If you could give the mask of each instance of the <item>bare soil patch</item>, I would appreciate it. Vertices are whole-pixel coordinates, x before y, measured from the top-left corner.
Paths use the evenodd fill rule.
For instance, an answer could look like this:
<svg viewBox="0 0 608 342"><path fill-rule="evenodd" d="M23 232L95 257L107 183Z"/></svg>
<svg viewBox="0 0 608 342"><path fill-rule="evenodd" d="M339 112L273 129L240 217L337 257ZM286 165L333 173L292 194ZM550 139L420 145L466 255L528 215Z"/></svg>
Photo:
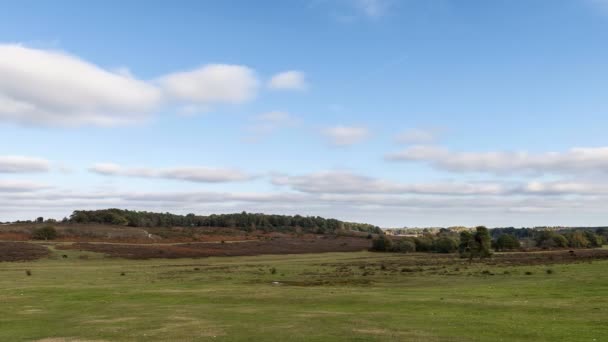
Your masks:
<svg viewBox="0 0 608 342"><path fill-rule="evenodd" d="M20 261L35 260L46 256L50 253L49 249L43 246L37 244L22 242L0 242L0 261Z"/></svg>

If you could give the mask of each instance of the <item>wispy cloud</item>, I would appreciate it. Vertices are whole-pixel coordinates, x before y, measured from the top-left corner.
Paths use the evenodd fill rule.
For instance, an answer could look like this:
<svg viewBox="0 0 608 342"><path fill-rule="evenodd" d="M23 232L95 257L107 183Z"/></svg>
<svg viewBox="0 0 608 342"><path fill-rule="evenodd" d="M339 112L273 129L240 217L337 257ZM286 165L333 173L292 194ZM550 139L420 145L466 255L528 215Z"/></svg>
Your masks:
<svg viewBox="0 0 608 342"><path fill-rule="evenodd" d="M50 169L50 162L45 159L33 157L19 156L0 156L0 173L21 173L44 172L48 172Z"/></svg>
<svg viewBox="0 0 608 342"><path fill-rule="evenodd" d="M154 178L178 180L205 183L215 183L230 182L245 181L253 179L255 177L235 169L200 167L180 167L160 169L144 167L136 168L127 168L117 164L111 163L99 163L89 168L90 172L106 176L120 176L146 178Z"/></svg>
<svg viewBox="0 0 608 342"><path fill-rule="evenodd" d="M329 143L335 146L348 146L356 144L361 142L369 138L370 134L368 128L359 126L336 126L334 127L326 128L321 131L326 137L328 139Z"/></svg>
<svg viewBox="0 0 608 342"><path fill-rule="evenodd" d="M419 145L410 147L400 152L387 154L385 158L390 161L416 161L430 164L434 168L456 172L480 172L500 174L513 173L536 173L540 174L547 173L608 173L608 147L574 148L561 152L532 153L525 151L507 152L503 151L481 152L454 152L443 147Z"/></svg>
<svg viewBox="0 0 608 342"><path fill-rule="evenodd" d="M439 131L435 129L410 129L399 133L395 138L395 142L403 144L427 144L436 141Z"/></svg>
<svg viewBox="0 0 608 342"><path fill-rule="evenodd" d="M268 86L270 89L281 90L304 90L308 88L308 85L305 79L305 75L303 72L295 70L288 71L282 72L273 76L269 81Z"/></svg>
<svg viewBox="0 0 608 342"><path fill-rule="evenodd" d="M354 0L354 5L357 10L361 13L370 18L378 18L386 14L389 9L390 9L391 5L391 0Z"/></svg>
<svg viewBox="0 0 608 342"><path fill-rule="evenodd" d="M244 140L251 142L256 142L271 135L272 134L283 129L297 126L300 122L300 120L288 112L282 111L271 111L255 116L247 127L247 136Z"/></svg>

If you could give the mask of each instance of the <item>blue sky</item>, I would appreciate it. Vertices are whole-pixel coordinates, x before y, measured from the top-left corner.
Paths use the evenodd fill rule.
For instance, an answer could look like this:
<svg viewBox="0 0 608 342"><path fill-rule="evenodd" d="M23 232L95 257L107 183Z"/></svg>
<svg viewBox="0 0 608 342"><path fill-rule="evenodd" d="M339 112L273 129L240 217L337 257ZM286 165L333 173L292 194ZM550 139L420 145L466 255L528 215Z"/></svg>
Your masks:
<svg viewBox="0 0 608 342"><path fill-rule="evenodd" d="M607 120L608 0L457 1L453 0L306 0L298 1L180 1L176 2L108 1L6 2L0 14L0 220L22 219L42 215L61 218L75 209L115 207L202 214L245 211L326 216L373 223L384 227L473 225L506 226L606 224L608 149L605 136Z"/></svg>

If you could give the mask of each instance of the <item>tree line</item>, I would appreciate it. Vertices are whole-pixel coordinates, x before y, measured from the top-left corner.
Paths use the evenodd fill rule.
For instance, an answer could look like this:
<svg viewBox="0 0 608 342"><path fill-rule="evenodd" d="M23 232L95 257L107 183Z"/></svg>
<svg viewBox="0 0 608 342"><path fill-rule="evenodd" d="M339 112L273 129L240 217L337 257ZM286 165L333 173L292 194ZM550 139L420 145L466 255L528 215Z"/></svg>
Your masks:
<svg viewBox="0 0 608 342"><path fill-rule="evenodd" d="M354 231L379 234L383 233L379 227L363 223L346 222L335 219L328 219L317 216L307 216L271 215L259 213L249 213L245 212L230 214L214 214L206 216L192 214L182 215L167 213L158 213L143 211L135 211L111 208L100 210L75 210L67 222L84 224L92 223L141 227L216 227L237 228L249 231L259 230L268 231L292 231L297 230L303 232L321 234L343 231Z"/></svg>
<svg viewBox="0 0 608 342"><path fill-rule="evenodd" d="M459 232L443 228L434 233L427 233L414 237L391 237L383 235L374 239L372 249L377 251L400 252L425 252L448 253L459 252L462 257L472 258L476 257L483 258L491 256L492 250L499 251L519 250L522 246L522 241L529 242L528 247L534 247L544 249L573 248L594 248L601 247L608 239L608 229L602 228L594 229L580 229L562 230L561 233L553 230L515 229L502 229L497 232L493 229L489 229L483 226L472 229L463 230Z"/></svg>

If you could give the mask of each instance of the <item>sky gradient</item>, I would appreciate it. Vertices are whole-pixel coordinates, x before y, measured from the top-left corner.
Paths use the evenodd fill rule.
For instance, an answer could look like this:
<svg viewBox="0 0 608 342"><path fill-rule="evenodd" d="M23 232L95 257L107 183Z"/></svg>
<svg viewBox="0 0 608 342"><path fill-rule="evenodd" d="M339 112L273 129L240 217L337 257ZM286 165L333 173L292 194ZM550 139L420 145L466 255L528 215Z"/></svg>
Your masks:
<svg viewBox="0 0 608 342"><path fill-rule="evenodd" d="M608 144L605 131L608 126L608 0L410 0L364 0L236 1L89 1L22 1L3 4L0 14L0 221L67 216L75 209L118 208L200 214L239 212L315 215L376 224L383 227L476 225L501 226L571 225L608 225Z"/></svg>

